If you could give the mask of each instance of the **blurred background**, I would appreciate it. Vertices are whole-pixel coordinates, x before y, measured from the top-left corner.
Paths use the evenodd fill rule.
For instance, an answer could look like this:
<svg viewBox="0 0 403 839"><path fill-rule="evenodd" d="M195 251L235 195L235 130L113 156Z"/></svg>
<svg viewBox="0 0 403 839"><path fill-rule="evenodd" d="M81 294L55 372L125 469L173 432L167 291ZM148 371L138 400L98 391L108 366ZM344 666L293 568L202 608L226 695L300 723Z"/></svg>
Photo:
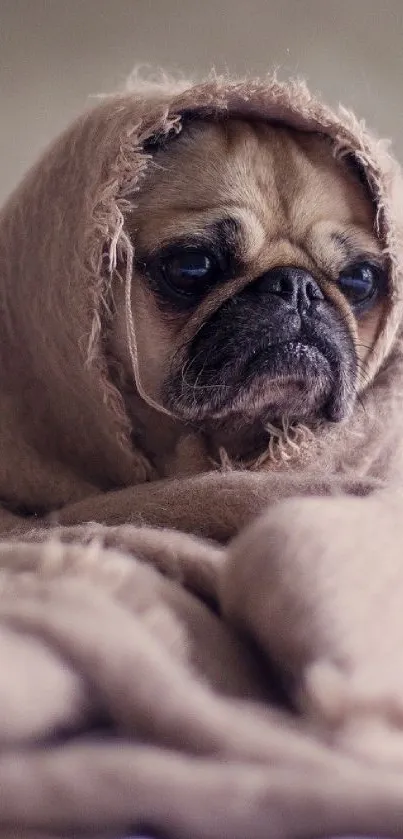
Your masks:
<svg viewBox="0 0 403 839"><path fill-rule="evenodd" d="M263 74L276 67L281 77L298 74L305 77L312 88L334 105L340 101L356 110L378 133L392 138L398 154L403 162L403 0L0 0L0 97L1 117L0 140L0 202L4 198L47 143L79 112L91 103L90 95L121 88L134 65L143 63L201 77L213 67L239 74Z"/></svg>

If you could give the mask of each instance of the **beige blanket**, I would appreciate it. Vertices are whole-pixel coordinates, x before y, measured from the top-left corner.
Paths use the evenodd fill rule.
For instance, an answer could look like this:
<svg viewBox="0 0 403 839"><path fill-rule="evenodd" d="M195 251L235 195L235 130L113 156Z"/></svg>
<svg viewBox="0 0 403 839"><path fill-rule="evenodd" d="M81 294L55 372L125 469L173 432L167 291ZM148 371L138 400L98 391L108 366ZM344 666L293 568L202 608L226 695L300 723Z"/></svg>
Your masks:
<svg viewBox="0 0 403 839"><path fill-rule="evenodd" d="M346 500L289 501L265 516L223 552L187 539L184 564L177 534L160 534L169 548L176 581L167 579L139 559L103 548L98 535L85 547L63 544L55 538L45 546L3 543L0 609L1 703L0 812L1 836L93 835L112 836L142 829L174 837L209 837L237 839L375 832L384 836L402 835L403 689L401 669L403 579L399 571L400 549L396 547L393 510L381 500ZM276 697L272 660L280 661L297 687L298 704L306 711L303 721L269 706ZM354 552L355 527L366 528L370 549L365 561L378 569L375 582L364 573L362 558L339 573L342 557ZM217 599L229 620L222 620L181 586L188 581L194 587L193 560L204 592ZM260 655L232 627L234 621L259 643ZM379 539L379 515L389 527L390 544ZM127 555L134 528L119 534ZM316 523L319 504L322 524L312 535L310 524Z"/></svg>
<svg viewBox="0 0 403 839"><path fill-rule="evenodd" d="M311 98L304 85L216 80L188 89L156 88L105 100L58 139L0 213L0 813L0 838L112 837L144 830L174 839L274 839L354 834L403 835L403 597L402 254L403 195L399 168L384 145L372 139L350 113L334 113ZM377 205L377 231L390 263L389 309L366 369L367 388L348 423L318 430L296 471L274 461L255 470L207 470L193 440L183 440L171 476L157 474L139 446L116 384L112 382L103 340L111 308L110 277L119 270L126 289L128 340L140 393L137 290L131 283L134 246L125 226L156 138L180 129L180 118L187 111L280 120L303 129L327 132L339 154L352 154Z"/></svg>

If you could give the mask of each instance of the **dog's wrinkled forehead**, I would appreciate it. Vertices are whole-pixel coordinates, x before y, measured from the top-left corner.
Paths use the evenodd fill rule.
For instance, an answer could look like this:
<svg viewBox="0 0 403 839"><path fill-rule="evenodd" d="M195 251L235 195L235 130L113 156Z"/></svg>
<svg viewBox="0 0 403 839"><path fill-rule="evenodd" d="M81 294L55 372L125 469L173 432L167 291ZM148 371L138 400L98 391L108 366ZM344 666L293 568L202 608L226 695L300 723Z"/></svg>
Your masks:
<svg viewBox="0 0 403 839"><path fill-rule="evenodd" d="M373 230L374 208L365 187L352 167L335 158L330 140L322 135L299 132L280 125L229 119L220 122L196 121L186 125L180 134L155 153L139 204L139 209L146 204L147 212L138 228L139 242L151 250L182 236L204 232L221 220L230 219L237 227L236 245L245 263L255 259L267 245L290 240L304 250L308 239L312 239L318 232L315 228L320 224L320 239L324 238L324 223L328 225L328 246L340 245L341 237L354 248L354 237L361 234L365 238ZM359 250L363 250L363 241L359 242Z"/></svg>

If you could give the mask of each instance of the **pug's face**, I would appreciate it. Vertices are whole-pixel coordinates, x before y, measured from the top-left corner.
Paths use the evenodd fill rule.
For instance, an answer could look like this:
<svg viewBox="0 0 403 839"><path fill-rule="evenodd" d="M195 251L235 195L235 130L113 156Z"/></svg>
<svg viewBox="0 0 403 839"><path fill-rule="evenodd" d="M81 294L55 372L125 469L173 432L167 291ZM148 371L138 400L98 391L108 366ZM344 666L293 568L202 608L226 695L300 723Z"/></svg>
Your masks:
<svg viewBox="0 0 403 839"><path fill-rule="evenodd" d="M287 420L307 423L319 419L338 422L348 415L365 380L365 361L379 329L386 298L386 279L381 248L374 234L374 210L364 185L348 163L335 159L330 142L326 138L273 125L229 119L220 123L197 121L187 126L181 135L156 153L136 208L128 222L136 250L133 304L142 383L149 394L197 429L258 427Z"/></svg>

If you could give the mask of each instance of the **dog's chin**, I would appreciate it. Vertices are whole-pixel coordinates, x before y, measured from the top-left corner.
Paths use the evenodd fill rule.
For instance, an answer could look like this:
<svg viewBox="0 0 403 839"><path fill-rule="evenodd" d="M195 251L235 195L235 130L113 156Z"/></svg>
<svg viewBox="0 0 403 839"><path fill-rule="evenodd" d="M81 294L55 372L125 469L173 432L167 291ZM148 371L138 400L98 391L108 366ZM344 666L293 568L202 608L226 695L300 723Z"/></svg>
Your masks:
<svg viewBox="0 0 403 839"><path fill-rule="evenodd" d="M352 360L338 358L334 352L330 360L318 346L298 341L288 341L274 345L255 349L238 357L234 356L233 363L225 368L208 369L202 366L193 381L185 380L181 374L174 374L166 389L167 401L185 421L210 433L227 429L230 433L246 431L256 434L258 427L262 429L268 424L281 425L286 420L291 423L313 423L319 420L338 422L347 416L351 409L355 392ZM189 371L195 368L191 358L186 366Z"/></svg>

